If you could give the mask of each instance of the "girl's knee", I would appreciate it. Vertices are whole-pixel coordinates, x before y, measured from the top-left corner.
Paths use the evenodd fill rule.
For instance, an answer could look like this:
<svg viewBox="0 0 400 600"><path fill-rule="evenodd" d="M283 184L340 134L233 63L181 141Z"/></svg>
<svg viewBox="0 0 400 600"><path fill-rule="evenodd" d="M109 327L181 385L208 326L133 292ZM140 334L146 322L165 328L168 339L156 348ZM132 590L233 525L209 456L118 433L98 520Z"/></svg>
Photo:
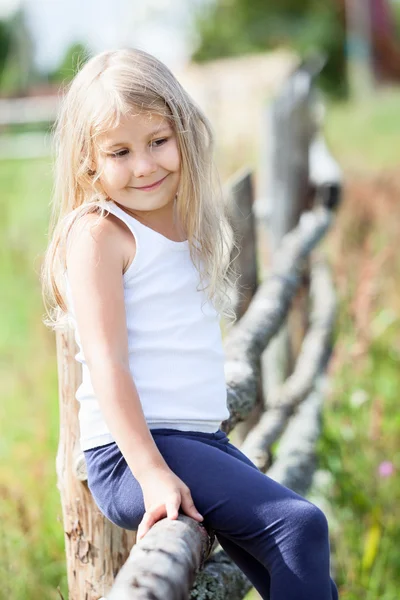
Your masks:
<svg viewBox="0 0 400 600"><path fill-rule="evenodd" d="M326 517L322 510L321 510L315 505L308 501L302 501L297 504L294 513L296 529L303 532L308 542L315 540L315 541L319 541L322 539L327 539L329 534L328 529L328 522Z"/></svg>
<svg viewBox="0 0 400 600"><path fill-rule="evenodd" d="M125 499L121 502L121 498L117 505L113 505L109 507L109 512L110 516L108 518L117 525L122 528L130 530L137 530L142 520L145 513L145 508L142 502L133 503L130 499Z"/></svg>
<svg viewBox="0 0 400 600"><path fill-rule="evenodd" d="M112 494L96 494L96 490L90 489L94 500L101 513L110 521L114 524L124 529L131 530L137 530L140 523L144 515L145 510L143 501L139 498L134 499L129 496L119 497Z"/></svg>
<svg viewBox="0 0 400 600"><path fill-rule="evenodd" d="M128 509L126 510L118 508L118 511L116 507L111 505L104 510L103 513L110 521L119 527L124 529L136 531L138 529L139 525L143 518L145 512L143 508L143 510L136 510Z"/></svg>

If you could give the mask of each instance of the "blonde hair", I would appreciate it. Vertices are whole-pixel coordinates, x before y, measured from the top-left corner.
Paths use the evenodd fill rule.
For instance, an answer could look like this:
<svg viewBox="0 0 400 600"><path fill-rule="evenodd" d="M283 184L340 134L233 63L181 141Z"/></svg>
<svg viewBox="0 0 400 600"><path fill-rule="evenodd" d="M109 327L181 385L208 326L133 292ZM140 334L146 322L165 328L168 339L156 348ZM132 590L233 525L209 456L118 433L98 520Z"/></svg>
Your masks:
<svg viewBox="0 0 400 600"><path fill-rule="evenodd" d="M55 152L53 203L49 229L49 244L44 257L41 277L44 301L48 317L43 323L54 329L63 326L68 313L65 291L66 251L69 232L76 221L89 213L96 212L101 219L107 215L106 203L109 199L102 188L99 178L100 174L92 170L96 153L96 137L118 125L120 118L134 109L157 114L168 119L176 133L181 162L180 182L176 205L177 215L188 239L191 257L200 275L200 284L217 310L231 321L236 320L232 304L236 276L230 260L231 249L235 245L227 217L221 189L213 162L213 134L208 120L166 66L154 57L139 49L121 49L101 53L90 59L76 75L64 96L54 130Z"/></svg>

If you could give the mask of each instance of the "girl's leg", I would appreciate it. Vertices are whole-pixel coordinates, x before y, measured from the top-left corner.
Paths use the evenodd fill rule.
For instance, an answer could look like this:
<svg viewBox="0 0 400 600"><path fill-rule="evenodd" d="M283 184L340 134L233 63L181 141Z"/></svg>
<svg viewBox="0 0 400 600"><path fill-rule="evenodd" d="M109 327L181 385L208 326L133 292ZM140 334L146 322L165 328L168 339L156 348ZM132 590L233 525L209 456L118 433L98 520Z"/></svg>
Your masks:
<svg viewBox="0 0 400 600"><path fill-rule="evenodd" d="M249 579L254 587L263 599L270 599L270 576L268 570L257 560L253 558L250 554L234 543L220 535L218 535L218 540L221 546L225 551ZM333 580L331 578L331 586L332 600L338 600L338 593L337 588Z"/></svg>
<svg viewBox="0 0 400 600"><path fill-rule="evenodd" d="M268 571L261 563L245 550L227 538L220 534L216 535L221 546L230 557L247 577L250 581L252 585L263 598L268 599L270 598L270 576Z"/></svg>
<svg viewBox="0 0 400 600"><path fill-rule="evenodd" d="M258 560L254 559L250 554L234 543L218 534L218 540L221 546L251 581L253 585L262 598L270 598L270 577L269 573ZM231 444L226 444L229 448L229 453L252 467L257 468L241 451ZM337 587L331 578L331 586L332 600L338 600L338 594Z"/></svg>
<svg viewBox="0 0 400 600"><path fill-rule="evenodd" d="M222 547L225 551L237 565L250 581L262 598L271 599L271 593L270 589L271 581L270 575L266 568L250 554L226 538L221 535L218 535L218 540ZM331 584L332 600L338 600L339 596L335 582L331 578Z"/></svg>
<svg viewBox="0 0 400 600"><path fill-rule="evenodd" d="M270 600L336 600L337 592L329 574L329 544L327 520L321 510L305 499L261 473L238 449L233 446L221 431L216 434L200 434L155 435L154 438L169 467L190 487L195 505L204 517L206 522L216 533L242 549L258 561L270 575ZM257 567L254 579L251 570L255 563L251 560L248 564L248 575L253 584L264 594L268 583L260 586L258 579L261 573ZM245 559L245 554L241 554L241 560Z"/></svg>
<svg viewBox="0 0 400 600"><path fill-rule="evenodd" d="M337 591L329 575L329 544L326 518L319 509L306 500L262 474L240 451L230 444L228 438L221 432L214 434L197 434L159 430L153 430L154 439L162 455L171 468L190 488L197 509L203 514L206 523L215 530L225 548L265 599L270 588L270 600L337 600ZM106 449L105 457L99 462L89 457L89 483L94 496L101 510L113 521L125 528L136 529L144 513L143 499L140 488L115 445ZM114 483L107 486L107 477Z"/></svg>
<svg viewBox="0 0 400 600"><path fill-rule="evenodd" d="M143 495L139 484L133 477L115 443L84 452L89 472L89 486L98 506L108 519L121 527L128 529L137 529L144 513ZM223 536L218 534L218 541L226 552L245 574L262 597L269 598L269 590L270 580L268 572L262 564L247 552Z"/></svg>

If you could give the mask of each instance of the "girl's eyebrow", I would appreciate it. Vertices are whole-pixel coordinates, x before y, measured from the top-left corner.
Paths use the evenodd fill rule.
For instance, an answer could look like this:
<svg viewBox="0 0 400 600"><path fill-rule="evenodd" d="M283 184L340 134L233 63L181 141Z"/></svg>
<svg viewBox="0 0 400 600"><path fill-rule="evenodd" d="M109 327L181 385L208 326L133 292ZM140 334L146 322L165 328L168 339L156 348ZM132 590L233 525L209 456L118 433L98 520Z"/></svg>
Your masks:
<svg viewBox="0 0 400 600"><path fill-rule="evenodd" d="M153 131L148 134L148 137L152 137L156 135L156 134L160 134L168 132L171 132L171 126L167 125L164 126ZM108 145L104 148L110 150L115 147L117 146L124 145L129 145L129 143L127 142L122 141L120 142L116 142L111 145Z"/></svg>

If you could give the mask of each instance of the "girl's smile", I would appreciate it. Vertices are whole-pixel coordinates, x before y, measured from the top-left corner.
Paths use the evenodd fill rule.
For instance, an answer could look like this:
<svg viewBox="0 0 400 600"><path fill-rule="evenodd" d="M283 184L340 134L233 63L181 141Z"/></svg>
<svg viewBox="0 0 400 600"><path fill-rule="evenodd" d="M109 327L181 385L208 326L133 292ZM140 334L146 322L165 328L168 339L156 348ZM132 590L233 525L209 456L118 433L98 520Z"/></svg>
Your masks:
<svg viewBox="0 0 400 600"><path fill-rule="evenodd" d="M166 178L168 175L165 176L165 177L151 185L147 186L140 186L142 187L136 186L130 186L134 189L139 189L143 191L151 191L159 187Z"/></svg>

